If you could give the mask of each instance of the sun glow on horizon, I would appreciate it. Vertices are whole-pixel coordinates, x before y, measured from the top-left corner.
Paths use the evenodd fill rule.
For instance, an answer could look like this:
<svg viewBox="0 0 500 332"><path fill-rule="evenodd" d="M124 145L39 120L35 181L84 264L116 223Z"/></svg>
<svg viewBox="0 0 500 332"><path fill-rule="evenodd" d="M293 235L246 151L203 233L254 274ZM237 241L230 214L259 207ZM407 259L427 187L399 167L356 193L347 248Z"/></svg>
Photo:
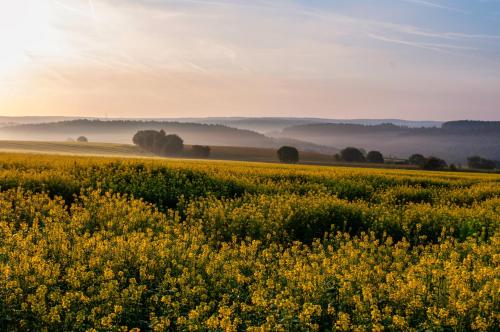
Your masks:
<svg viewBox="0 0 500 332"><path fill-rule="evenodd" d="M55 2L51 0L20 0L1 4L0 17L0 51L1 55L0 60L0 81L7 79L21 71L27 66L31 65L34 59L41 58L45 58L62 56L66 51L64 47L64 41L61 32L55 27L56 21L56 13Z"/></svg>
<svg viewBox="0 0 500 332"><path fill-rule="evenodd" d="M306 112L317 117L392 117L453 118L480 117L485 119L498 118L500 75L500 26L487 20L495 10L500 14L500 3L483 1L473 6L462 2L456 6L440 5L435 1L380 0L375 7L372 0L345 1L244 0L0 0L0 114L70 115L163 116L192 115L242 116L250 114L268 116L299 116Z"/></svg>

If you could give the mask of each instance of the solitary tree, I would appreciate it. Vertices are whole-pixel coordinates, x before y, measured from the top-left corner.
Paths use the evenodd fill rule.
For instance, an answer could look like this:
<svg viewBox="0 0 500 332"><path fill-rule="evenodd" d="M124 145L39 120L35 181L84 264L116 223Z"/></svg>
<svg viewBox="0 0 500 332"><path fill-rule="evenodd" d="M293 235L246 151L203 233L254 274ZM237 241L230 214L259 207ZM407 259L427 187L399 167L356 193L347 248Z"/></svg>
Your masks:
<svg viewBox="0 0 500 332"><path fill-rule="evenodd" d="M423 155L419 154L414 154L410 156L409 159L410 164L418 166L422 166L421 167L425 164L426 160L426 159Z"/></svg>
<svg viewBox="0 0 500 332"><path fill-rule="evenodd" d="M298 150L294 147L286 146L282 146L277 152L278 157L280 161L280 162L287 163L297 163L299 160L299 154Z"/></svg>
<svg viewBox="0 0 500 332"><path fill-rule="evenodd" d="M446 161L436 157L430 157L426 159L426 161L422 167L427 170L441 170L447 167L447 165Z"/></svg>
<svg viewBox="0 0 500 332"><path fill-rule="evenodd" d="M361 163L366 161L366 159L363 154L359 149L352 147L348 147L344 149L340 152L340 153L342 160L346 162L357 162Z"/></svg>
<svg viewBox="0 0 500 332"><path fill-rule="evenodd" d="M366 158L369 163L384 163L384 158L381 152L377 151L371 151L367 154L367 158Z"/></svg>
<svg viewBox="0 0 500 332"><path fill-rule="evenodd" d="M88 140L85 136L81 136L77 138L77 142L83 143L87 143L88 141Z"/></svg>

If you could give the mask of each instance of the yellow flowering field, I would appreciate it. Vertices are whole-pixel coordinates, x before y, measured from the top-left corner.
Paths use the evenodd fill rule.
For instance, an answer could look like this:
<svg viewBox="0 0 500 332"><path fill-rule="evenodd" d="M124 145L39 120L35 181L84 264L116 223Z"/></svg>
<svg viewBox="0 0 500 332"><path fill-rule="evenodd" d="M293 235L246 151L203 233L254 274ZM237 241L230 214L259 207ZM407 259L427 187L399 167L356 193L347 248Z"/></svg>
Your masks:
<svg viewBox="0 0 500 332"><path fill-rule="evenodd" d="M17 331L140 331L456 331L497 331L500 321L500 174L457 173L222 162L0 154L0 330Z"/></svg>

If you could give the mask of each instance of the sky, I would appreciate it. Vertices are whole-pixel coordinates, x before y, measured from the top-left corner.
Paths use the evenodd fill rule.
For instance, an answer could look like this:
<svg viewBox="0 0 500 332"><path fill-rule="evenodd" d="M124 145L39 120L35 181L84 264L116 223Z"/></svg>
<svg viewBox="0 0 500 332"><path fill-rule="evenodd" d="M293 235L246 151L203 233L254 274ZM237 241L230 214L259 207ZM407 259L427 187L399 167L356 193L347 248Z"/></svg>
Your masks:
<svg viewBox="0 0 500 332"><path fill-rule="evenodd" d="M130 117L286 116L348 119L359 118L396 118L418 120L452 120L461 119L500 120L500 0L176 0L0 0L0 115Z"/></svg>

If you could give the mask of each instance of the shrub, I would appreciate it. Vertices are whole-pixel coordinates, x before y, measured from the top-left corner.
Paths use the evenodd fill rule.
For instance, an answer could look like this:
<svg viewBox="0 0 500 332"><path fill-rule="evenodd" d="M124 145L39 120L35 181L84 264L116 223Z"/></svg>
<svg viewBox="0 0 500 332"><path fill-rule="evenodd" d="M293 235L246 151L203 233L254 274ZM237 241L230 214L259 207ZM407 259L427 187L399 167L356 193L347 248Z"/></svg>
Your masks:
<svg viewBox="0 0 500 332"><path fill-rule="evenodd" d="M77 142L83 143L87 143L88 141L88 140L85 136L81 136L77 138Z"/></svg>

